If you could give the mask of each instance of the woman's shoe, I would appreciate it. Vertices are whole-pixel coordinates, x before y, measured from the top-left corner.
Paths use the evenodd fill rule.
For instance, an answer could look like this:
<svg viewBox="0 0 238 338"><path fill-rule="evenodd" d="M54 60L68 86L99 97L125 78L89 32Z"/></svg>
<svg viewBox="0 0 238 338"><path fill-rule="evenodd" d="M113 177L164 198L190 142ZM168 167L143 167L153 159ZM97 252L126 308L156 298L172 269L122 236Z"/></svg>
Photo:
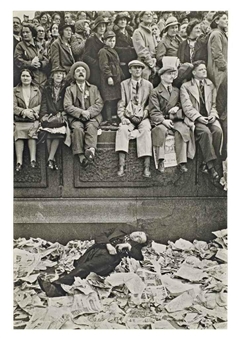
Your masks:
<svg viewBox="0 0 238 338"><path fill-rule="evenodd" d="M36 161L34 160L30 162L30 164L32 168L36 168Z"/></svg>
<svg viewBox="0 0 238 338"><path fill-rule="evenodd" d="M15 171L16 169L16 173L17 172L21 171L22 167L22 164L18 163L16 165Z"/></svg>
<svg viewBox="0 0 238 338"><path fill-rule="evenodd" d="M52 160L48 160L47 165L47 167L51 169L52 170L54 170L54 161Z"/></svg>

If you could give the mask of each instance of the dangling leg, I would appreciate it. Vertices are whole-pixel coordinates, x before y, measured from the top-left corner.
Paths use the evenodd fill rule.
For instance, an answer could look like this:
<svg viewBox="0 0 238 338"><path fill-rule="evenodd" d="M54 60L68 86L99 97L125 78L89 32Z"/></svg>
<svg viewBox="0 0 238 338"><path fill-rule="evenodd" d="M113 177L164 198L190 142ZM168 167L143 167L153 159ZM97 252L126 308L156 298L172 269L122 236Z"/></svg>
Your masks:
<svg viewBox="0 0 238 338"><path fill-rule="evenodd" d="M31 167L34 168L36 167L36 140L34 139L28 139L28 144L30 155L30 159Z"/></svg>
<svg viewBox="0 0 238 338"><path fill-rule="evenodd" d="M51 164L49 163L53 164L53 169L59 170L58 169L58 167L55 160L55 155L59 145L60 141L60 139L53 139L51 142L51 144L49 154L48 163Z"/></svg>
<svg viewBox="0 0 238 338"><path fill-rule="evenodd" d="M22 166L23 158L24 142L24 140L20 139L19 139L15 141L16 160L17 164L16 165L16 171L20 171Z"/></svg>

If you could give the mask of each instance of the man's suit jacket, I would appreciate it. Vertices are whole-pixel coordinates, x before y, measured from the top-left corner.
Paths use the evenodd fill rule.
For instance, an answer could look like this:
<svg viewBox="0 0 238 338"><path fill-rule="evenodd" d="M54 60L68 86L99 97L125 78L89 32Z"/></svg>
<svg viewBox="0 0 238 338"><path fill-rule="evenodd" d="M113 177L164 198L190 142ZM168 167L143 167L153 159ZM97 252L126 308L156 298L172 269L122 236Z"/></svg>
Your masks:
<svg viewBox="0 0 238 338"><path fill-rule="evenodd" d="M83 110L82 106L83 94L77 89L77 85L78 84L74 83L67 87L64 99L64 108L68 116L68 120L70 124L76 120L80 120ZM88 91L89 97L90 107L87 109L90 113L90 119L96 119L100 125L102 121L102 117L101 113L103 106L103 101L100 94L99 90L96 86L89 84L86 80L85 85L85 92Z"/></svg>
<svg viewBox="0 0 238 338"><path fill-rule="evenodd" d="M193 124L198 117L202 116L200 113L200 101L199 90L195 79L193 79L185 83L181 86L180 91L180 97L183 111L186 116L191 122ZM212 82L208 79L205 79L204 84L204 89L205 103L206 109L208 113L208 116L214 116L218 119L220 118L216 109L216 89ZM213 124L221 128L220 124L217 119Z"/></svg>
<svg viewBox="0 0 238 338"><path fill-rule="evenodd" d="M118 116L122 121L125 117L125 110L127 106L132 99L131 86L131 78L121 82L121 99L118 103L118 109L117 114L118 112ZM140 103L144 110L144 111L148 112L149 108L148 103L149 96L153 88L152 83L144 79L141 79L141 89L142 91ZM148 117L148 113L144 114L144 119Z"/></svg>

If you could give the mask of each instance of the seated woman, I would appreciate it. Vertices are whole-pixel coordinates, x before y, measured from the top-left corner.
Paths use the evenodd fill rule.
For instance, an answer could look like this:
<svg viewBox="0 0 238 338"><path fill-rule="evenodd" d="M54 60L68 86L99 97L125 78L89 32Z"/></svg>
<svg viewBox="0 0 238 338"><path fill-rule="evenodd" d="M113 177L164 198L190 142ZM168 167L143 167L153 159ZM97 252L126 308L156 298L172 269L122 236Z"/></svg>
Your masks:
<svg viewBox="0 0 238 338"><path fill-rule="evenodd" d="M129 227L124 231L117 228L111 234L104 233L95 240L95 244L88 248L84 254L78 260L74 261L75 268L69 273L51 283L44 280L39 276L38 281L41 288L46 294L49 297L57 297L65 295L66 293L61 286L61 284L71 285L74 283L75 277L85 278L92 272L96 273L101 276L106 276L110 274L121 261L123 257L131 257L137 260L143 260L141 249L148 244L148 238L144 232L138 231L131 232Z"/></svg>
<svg viewBox="0 0 238 338"><path fill-rule="evenodd" d="M16 171L19 172L22 168L23 159L24 141L26 138L28 141L28 145L30 153L30 163L32 168L36 168L36 140L38 137L37 131L39 126L39 114L41 99L41 93L39 89L32 84L33 76L32 72L28 69L23 69L20 73L20 83L14 89L14 136L16 156Z"/></svg>
<svg viewBox="0 0 238 338"><path fill-rule="evenodd" d="M67 119L66 115L63 110L63 103L65 92L67 85L64 79L65 79L66 72L64 68L57 67L51 71L51 77L46 84L43 91L42 96L42 101L40 109L40 117L41 125L40 130L43 131L43 139L47 138L46 139L48 152L49 154L47 165L50 169L59 170L55 160L55 155L59 145L61 138L65 139L64 143L70 147L70 131L67 123Z"/></svg>

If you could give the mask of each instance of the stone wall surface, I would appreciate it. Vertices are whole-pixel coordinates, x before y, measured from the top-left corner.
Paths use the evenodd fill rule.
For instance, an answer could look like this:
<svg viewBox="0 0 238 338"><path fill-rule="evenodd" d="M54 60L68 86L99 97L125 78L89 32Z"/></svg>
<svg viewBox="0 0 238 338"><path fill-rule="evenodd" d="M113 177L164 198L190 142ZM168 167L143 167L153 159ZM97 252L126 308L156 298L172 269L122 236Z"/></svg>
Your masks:
<svg viewBox="0 0 238 338"><path fill-rule="evenodd" d="M145 230L165 243L170 238L186 237L191 239L196 236L206 239L210 236L211 231L226 227L226 193L220 187L213 184L209 176L202 174L199 169L201 162L201 156L198 149L196 158L188 162L188 173L182 175L176 167L167 168L163 176L156 171L152 158L151 163L152 179L147 179L142 176L143 170L143 159L137 159L135 139L130 142L130 149L126 162L126 175L119 179L116 174L118 166L118 156L114 149L115 131L104 131L98 139L98 149L94 163L85 170L81 167L77 158L73 157L71 149L63 145L59 149L57 155L58 171L52 171L46 168L47 158L45 144L38 145L37 152L38 168L32 169L29 165L29 156L26 148L24 155L24 166L22 172L14 174L14 209L15 237L29 236L34 237L38 234L42 236L65 242L66 239L71 239L76 235L84 239L96 235L99 226L101 230L111 225L129 223Z"/></svg>

